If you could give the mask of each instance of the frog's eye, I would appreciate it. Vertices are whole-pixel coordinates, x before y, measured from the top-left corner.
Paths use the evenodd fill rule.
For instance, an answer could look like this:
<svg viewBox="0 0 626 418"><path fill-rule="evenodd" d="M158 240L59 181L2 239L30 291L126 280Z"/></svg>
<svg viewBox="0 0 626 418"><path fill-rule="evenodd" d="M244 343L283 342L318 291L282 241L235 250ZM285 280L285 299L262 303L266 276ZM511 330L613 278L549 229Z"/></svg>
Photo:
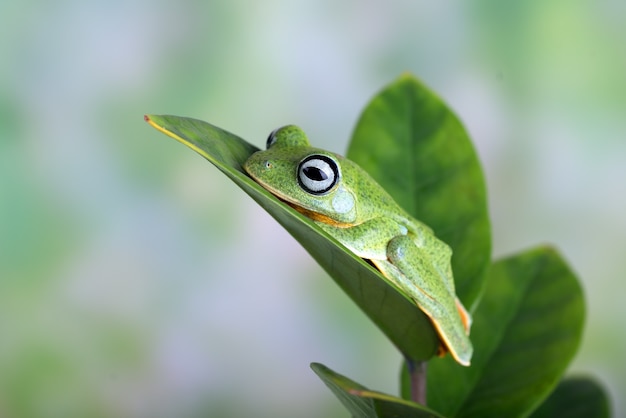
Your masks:
<svg viewBox="0 0 626 418"><path fill-rule="evenodd" d="M270 133L266 141L266 149L269 149L276 141L276 135L277 131L281 128L276 128Z"/></svg>
<svg viewBox="0 0 626 418"><path fill-rule="evenodd" d="M339 168L337 162L325 155L310 155L300 162L297 173L299 185L305 191L311 194L318 195L323 195L330 191L337 183L340 177Z"/></svg>

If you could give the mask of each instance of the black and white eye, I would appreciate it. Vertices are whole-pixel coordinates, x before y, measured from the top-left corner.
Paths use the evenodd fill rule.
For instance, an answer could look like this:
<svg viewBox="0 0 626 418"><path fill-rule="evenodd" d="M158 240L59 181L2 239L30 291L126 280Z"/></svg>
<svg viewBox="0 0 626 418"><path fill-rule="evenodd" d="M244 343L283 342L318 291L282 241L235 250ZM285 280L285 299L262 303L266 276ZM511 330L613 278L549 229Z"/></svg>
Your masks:
<svg viewBox="0 0 626 418"><path fill-rule="evenodd" d="M281 128L276 128L270 133L266 141L266 149L269 149L276 141L276 135L277 131Z"/></svg>
<svg viewBox="0 0 626 418"><path fill-rule="evenodd" d="M310 155L301 161L299 165L297 174L300 187L308 193L316 195L323 195L330 191L337 183L340 177L339 169L336 161L327 156L321 155Z"/></svg>

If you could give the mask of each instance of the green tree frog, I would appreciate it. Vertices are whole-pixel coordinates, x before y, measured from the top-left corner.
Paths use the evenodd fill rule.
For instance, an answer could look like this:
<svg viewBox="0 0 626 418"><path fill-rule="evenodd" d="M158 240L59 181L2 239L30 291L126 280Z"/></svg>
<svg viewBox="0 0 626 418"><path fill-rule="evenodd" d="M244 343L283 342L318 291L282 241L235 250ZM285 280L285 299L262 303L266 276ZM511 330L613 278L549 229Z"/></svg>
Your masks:
<svg viewBox="0 0 626 418"><path fill-rule="evenodd" d="M459 364L469 365L473 350L469 337L470 315L456 296L451 265L452 250L434 235L430 228L404 211L380 185L354 162L331 152L311 147L305 133L298 126L289 125L275 130L268 136L266 149L254 153L244 164L244 169L256 182L283 201L311 219L321 228L358 256L371 262L382 274L392 286L409 298L429 317L441 341L439 355L449 352Z"/></svg>

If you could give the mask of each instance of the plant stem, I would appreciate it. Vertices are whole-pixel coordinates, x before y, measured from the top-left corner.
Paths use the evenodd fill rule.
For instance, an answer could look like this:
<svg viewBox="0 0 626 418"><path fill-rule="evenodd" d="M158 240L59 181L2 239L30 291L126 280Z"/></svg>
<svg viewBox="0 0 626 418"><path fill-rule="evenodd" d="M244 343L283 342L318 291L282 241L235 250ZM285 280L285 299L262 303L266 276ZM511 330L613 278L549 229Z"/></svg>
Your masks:
<svg viewBox="0 0 626 418"><path fill-rule="evenodd" d="M414 361L410 359L407 359L408 372L410 377L411 395L411 400L422 405L426 406L426 374L427 362L423 361Z"/></svg>

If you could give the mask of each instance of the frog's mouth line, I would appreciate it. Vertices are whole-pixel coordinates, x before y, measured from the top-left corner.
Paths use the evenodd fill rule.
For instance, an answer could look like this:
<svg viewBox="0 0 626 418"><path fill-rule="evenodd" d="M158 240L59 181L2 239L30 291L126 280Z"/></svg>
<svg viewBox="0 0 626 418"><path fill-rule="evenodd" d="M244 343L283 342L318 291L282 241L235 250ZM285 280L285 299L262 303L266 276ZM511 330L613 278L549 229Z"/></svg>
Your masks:
<svg viewBox="0 0 626 418"><path fill-rule="evenodd" d="M339 228L348 228L356 225L355 224L339 222L327 216L303 207L293 202L286 199L280 195L268 190L269 191L282 202L284 203L313 221L327 225Z"/></svg>
<svg viewBox="0 0 626 418"><path fill-rule="evenodd" d="M261 181L255 178L248 172L248 174L254 181L279 200L313 221L340 228L347 228L357 225L355 224L339 222L327 216L301 206L294 202L287 199L287 197L269 188Z"/></svg>
<svg viewBox="0 0 626 418"><path fill-rule="evenodd" d="M345 223L339 222L327 216L307 209L285 200L278 198L287 204L300 213L314 221L335 227L340 228L348 228L354 226L354 224Z"/></svg>

